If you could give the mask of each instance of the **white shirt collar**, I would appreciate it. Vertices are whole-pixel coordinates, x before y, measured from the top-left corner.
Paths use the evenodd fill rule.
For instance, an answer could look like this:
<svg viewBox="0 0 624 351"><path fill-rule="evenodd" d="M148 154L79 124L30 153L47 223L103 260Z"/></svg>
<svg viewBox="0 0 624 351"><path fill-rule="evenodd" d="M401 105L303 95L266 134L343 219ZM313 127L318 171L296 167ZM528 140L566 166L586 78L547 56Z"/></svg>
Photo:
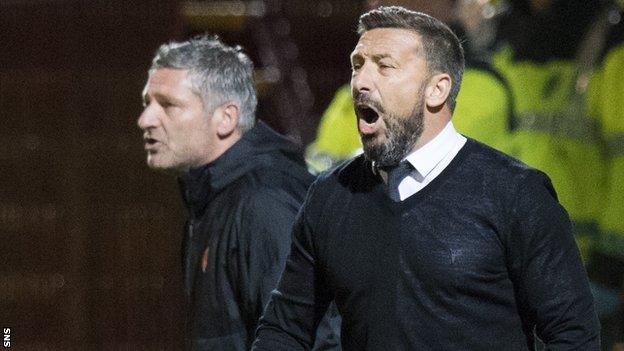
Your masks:
<svg viewBox="0 0 624 351"><path fill-rule="evenodd" d="M452 150L460 135L455 129L451 121L449 121L442 131L426 144L409 154L405 159L410 162L422 178L425 178L446 155Z"/></svg>

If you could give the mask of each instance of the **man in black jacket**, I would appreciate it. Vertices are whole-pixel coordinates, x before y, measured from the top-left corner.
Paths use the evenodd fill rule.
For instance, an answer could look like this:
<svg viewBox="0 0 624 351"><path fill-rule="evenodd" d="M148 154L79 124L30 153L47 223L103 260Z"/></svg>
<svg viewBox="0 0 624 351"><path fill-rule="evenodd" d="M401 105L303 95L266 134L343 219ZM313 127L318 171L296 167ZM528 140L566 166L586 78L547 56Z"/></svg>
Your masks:
<svg viewBox="0 0 624 351"><path fill-rule="evenodd" d="M173 42L161 46L156 53L143 94L144 110L138 120L138 125L143 131L148 164L151 168L178 172L182 195L189 214L183 246L183 260L186 297L189 303L187 325L187 348L194 350L246 350L250 346L257 322L270 293L274 288L289 250L291 226L312 178L307 171L299 148L261 122L255 122L256 95L253 84L253 64L240 48L227 46L215 37L201 36L182 43ZM328 328L318 339L327 350L337 343Z"/></svg>

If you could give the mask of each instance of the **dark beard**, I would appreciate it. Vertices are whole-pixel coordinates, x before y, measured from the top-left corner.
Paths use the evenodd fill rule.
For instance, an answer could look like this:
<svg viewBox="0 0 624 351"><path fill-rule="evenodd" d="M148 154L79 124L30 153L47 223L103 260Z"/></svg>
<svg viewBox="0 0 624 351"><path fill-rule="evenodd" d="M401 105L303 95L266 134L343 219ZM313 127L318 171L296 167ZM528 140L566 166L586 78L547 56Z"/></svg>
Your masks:
<svg viewBox="0 0 624 351"><path fill-rule="evenodd" d="M386 138L385 142L380 144L374 142L374 135L362 135L362 142L365 157L375 163L379 167L395 166L412 151L418 140L422 134L424 127L424 113L422 108L424 102L421 100L414 108L409 118L393 115L387 115L384 119L386 126L385 134Z"/></svg>

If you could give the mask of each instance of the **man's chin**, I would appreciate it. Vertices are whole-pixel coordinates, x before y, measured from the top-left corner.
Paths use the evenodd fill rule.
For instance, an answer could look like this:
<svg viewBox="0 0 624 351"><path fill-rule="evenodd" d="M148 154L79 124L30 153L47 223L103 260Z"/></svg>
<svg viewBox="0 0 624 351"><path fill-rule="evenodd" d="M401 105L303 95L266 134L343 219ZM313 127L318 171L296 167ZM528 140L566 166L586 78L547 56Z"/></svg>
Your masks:
<svg viewBox="0 0 624 351"><path fill-rule="evenodd" d="M379 148L383 148L386 141L386 140L383 134L361 134L360 136L362 144L364 148L365 149L370 148L368 149Z"/></svg>
<svg viewBox="0 0 624 351"><path fill-rule="evenodd" d="M371 161L375 162L376 165L380 167L385 167L397 165L409 152L409 148L405 149L393 147L390 142L375 142L365 143L363 139L363 151L366 158Z"/></svg>
<svg viewBox="0 0 624 351"><path fill-rule="evenodd" d="M157 172L169 174L177 176L184 173L189 171L190 166L183 164L172 162L174 161L151 158L148 155L147 165L150 169Z"/></svg>
<svg viewBox="0 0 624 351"><path fill-rule="evenodd" d="M371 161L378 163L381 161L386 150L386 148L383 143L372 140L366 142L362 139L363 147L363 152L366 158Z"/></svg>
<svg viewBox="0 0 624 351"><path fill-rule="evenodd" d="M151 169L155 171L163 172L167 172L168 173L174 171L175 167L173 167L170 163L165 161L154 155L148 155L147 160L147 166Z"/></svg>

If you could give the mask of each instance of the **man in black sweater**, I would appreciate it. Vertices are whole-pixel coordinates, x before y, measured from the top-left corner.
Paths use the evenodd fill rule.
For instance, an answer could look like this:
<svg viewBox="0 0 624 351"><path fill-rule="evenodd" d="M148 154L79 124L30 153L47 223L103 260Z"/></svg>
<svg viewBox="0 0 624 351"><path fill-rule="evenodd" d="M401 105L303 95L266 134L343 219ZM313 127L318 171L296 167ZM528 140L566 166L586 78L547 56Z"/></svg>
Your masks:
<svg viewBox="0 0 624 351"><path fill-rule="evenodd" d="M450 121L464 66L463 51L457 38L440 20L398 7L382 7L360 16L360 39L351 56L352 70L351 85L364 154L321 176L311 188L295 223L292 249L277 289L273 292L256 333L255 350L308 350L314 341L314 331L330 301L335 300L342 317L342 345L344 350L533 350L536 335L545 343L548 350L599 350L599 328L586 275L570 230L570 221L546 175L484 145L457 133Z"/></svg>
<svg viewBox="0 0 624 351"><path fill-rule="evenodd" d="M201 36L184 42L173 42L160 46L153 60L148 81L143 92L144 110L138 120L138 126L143 130L148 164L151 168L176 172L179 176L183 199L189 214L183 245L183 265L188 314L186 326L186 350L247 350L251 347L257 322L283 268L290 245L290 232L294 219L313 177L307 172L300 148L255 118L256 96L253 81L253 64L239 47L229 47L215 37ZM328 319L327 328L319 328L318 347L323 350L338 350L337 333L333 333Z"/></svg>

